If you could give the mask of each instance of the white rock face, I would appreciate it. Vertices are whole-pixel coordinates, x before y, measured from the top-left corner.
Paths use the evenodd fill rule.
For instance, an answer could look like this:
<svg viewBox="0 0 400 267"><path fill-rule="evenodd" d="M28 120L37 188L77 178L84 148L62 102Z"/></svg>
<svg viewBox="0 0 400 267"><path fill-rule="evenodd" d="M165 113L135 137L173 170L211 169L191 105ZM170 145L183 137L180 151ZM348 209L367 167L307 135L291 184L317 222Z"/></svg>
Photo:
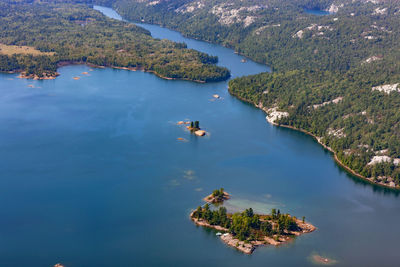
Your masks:
<svg viewBox="0 0 400 267"><path fill-rule="evenodd" d="M374 56L370 57L363 61L363 63L370 63L376 61L382 60L382 57L381 57Z"/></svg>
<svg viewBox="0 0 400 267"><path fill-rule="evenodd" d="M392 160L392 158L388 156L374 156L368 164L369 165L374 165L378 163L391 162Z"/></svg>
<svg viewBox="0 0 400 267"><path fill-rule="evenodd" d="M296 38L302 39L304 35L305 31L315 31L313 30L319 31L312 36L320 36L324 35L324 32L321 31L326 30L332 31L333 30L332 27L323 25L311 24L311 25L307 27L302 30L300 30L297 32L291 37Z"/></svg>
<svg viewBox="0 0 400 267"><path fill-rule="evenodd" d="M375 15L383 15L387 14L387 8L379 8L379 7L375 9L373 13Z"/></svg>
<svg viewBox="0 0 400 267"><path fill-rule="evenodd" d="M391 84L379 86L374 87L373 86L372 91L378 90L377 91L383 92L387 94L389 94L394 91L396 92L400 92L400 88L398 86L399 84L397 83L395 84Z"/></svg>
<svg viewBox="0 0 400 267"><path fill-rule="evenodd" d="M278 111L277 112L277 108L272 108L267 110L267 114L266 118L268 122L273 124L278 120L282 118L290 116L288 112Z"/></svg>
<svg viewBox="0 0 400 267"><path fill-rule="evenodd" d="M213 7L210 12L218 17L219 17L219 22L223 25L230 25L236 23L243 23L244 27L248 27L250 25L255 21L256 17L242 14L244 12L248 12L253 13L257 11L268 7L266 6L254 5L254 6L235 8L231 8L233 4L231 3L223 3L225 4L220 4Z"/></svg>
<svg viewBox="0 0 400 267"><path fill-rule="evenodd" d="M255 21L256 17L252 16L247 16L247 17L243 19L243 21L244 27L248 27L249 26Z"/></svg>
<svg viewBox="0 0 400 267"><path fill-rule="evenodd" d="M336 104L343 100L343 97L338 97L334 99L329 101L324 102L320 104L317 104L313 105L313 109L318 109L316 108L322 107L326 105L331 104L331 103Z"/></svg>
<svg viewBox="0 0 400 267"><path fill-rule="evenodd" d="M340 138L346 137L346 134L344 132L344 128L340 129L338 129L328 128L327 133L329 135L330 135Z"/></svg>
<svg viewBox="0 0 400 267"><path fill-rule="evenodd" d="M343 4L342 4L338 6L334 4L330 4L332 5L327 9L325 10L328 11L330 13L336 13L340 10L338 9L344 6Z"/></svg>
<svg viewBox="0 0 400 267"><path fill-rule="evenodd" d="M299 31L295 33L292 37L294 38L298 37L296 38L302 39L303 37L304 31L303 30L299 30Z"/></svg>
<svg viewBox="0 0 400 267"><path fill-rule="evenodd" d="M156 5L160 3L160 1L154 1L150 2L146 5L148 6L152 6Z"/></svg>
<svg viewBox="0 0 400 267"><path fill-rule="evenodd" d="M175 10L175 12L184 14L187 13L192 13L197 10L200 9L204 8L205 4L199 1L197 2L195 2L187 4L184 5Z"/></svg>
<svg viewBox="0 0 400 267"><path fill-rule="evenodd" d="M383 155L388 153L390 151L388 149L385 149L377 151L374 153L377 155Z"/></svg>

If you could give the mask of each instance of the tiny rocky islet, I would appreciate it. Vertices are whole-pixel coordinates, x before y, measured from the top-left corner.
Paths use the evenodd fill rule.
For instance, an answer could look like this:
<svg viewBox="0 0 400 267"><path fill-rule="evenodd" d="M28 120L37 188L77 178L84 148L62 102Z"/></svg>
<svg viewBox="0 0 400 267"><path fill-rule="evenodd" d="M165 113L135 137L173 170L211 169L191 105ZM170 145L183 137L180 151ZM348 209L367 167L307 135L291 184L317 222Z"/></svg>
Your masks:
<svg viewBox="0 0 400 267"><path fill-rule="evenodd" d="M201 129L199 121L179 121L178 120L177 125L189 125L185 127L189 130L189 131L197 136L201 137L206 135L207 133L206 131ZM179 141L179 138L178 139Z"/></svg>
<svg viewBox="0 0 400 267"><path fill-rule="evenodd" d="M336 260L325 257L322 256L317 254L313 254L311 257L312 262L319 265L333 265L337 263L337 261Z"/></svg>

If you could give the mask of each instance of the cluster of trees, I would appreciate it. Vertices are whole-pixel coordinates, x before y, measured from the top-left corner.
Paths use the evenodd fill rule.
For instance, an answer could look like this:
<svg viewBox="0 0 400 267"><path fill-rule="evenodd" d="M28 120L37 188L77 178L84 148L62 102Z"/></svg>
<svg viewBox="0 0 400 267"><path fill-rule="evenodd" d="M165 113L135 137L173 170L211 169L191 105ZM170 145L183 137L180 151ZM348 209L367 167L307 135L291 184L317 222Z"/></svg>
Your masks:
<svg viewBox="0 0 400 267"><path fill-rule="evenodd" d="M221 207L217 210L211 210L209 204L205 204L203 208L199 206L194 213L193 216L198 219L203 219L210 223L212 225L219 225L223 227L228 228L231 226L231 221L228 217L226 208L225 207Z"/></svg>
<svg viewBox="0 0 400 267"><path fill-rule="evenodd" d="M149 5L150 0L143 1L117 0L109 3L125 17L134 20L163 25L179 31L188 36L224 45L232 48L256 61L270 65L275 72L273 74L265 73L247 77L238 78L230 82L230 92L241 99L257 105L262 104L266 108L276 107L280 110L289 112L289 116L280 120L280 124L303 129L321 138L322 142L332 148L343 163L361 175L368 177L389 176L396 184L400 186L400 167L392 161L372 165L368 164L379 151L387 149L386 155L394 159L400 158L400 93L394 92L389 95L376 91L372 91L372 87L387 84L400 83L400 21L397 17L400 13L400 5L398 1L379 1L375 3L368 1L326 0L295 0L291 1L269 0L229 0L200 1L203 7L196 8L198 0L161 1L155 5ZM337 13L325 16L317 16L306 13L305 9L327 10L332 4L340 7ZM336 104L326 104L317 108L312 107L332 100L342 96L343 100ZM247 26L242 20L247 17L251 17L253 22ZM238 10L237 16L233 16L230 10ZM188 12L188 6L194 7Z"/></svg>
<svg viewBox="0 0 400 267"><path fill-rule="evenodd" d="M12 54L14 55L6 55L0 54L0 71L4 72L15 71L19 71L24 70L27 75L36 74L41 78L44 72L53 76L56 72L56 67L57 69L56 63L53 58L48 56L44 56L22 55Z"/></svg>
<svg viewBox="0 0 400 267"><path fill-rule="evenodd" d="M212 196L216 198L220 198L224 197L224 188L219 188L221 189L216 189L212 192Z"/></svg>
<svg viewBox="0 0 400 267"><path fill-rule="evenodd" d="M193 121L195 122L191 121L190 124L190 129L193 130L198 130L200 129L199 122L200 121Z"/></svg>
<svg viewBox="0 0 400 267"><path fill-rule="evenodd" d="M295 231L299 229L295 218L287 214L281 214L279 210L272 209L271 215L261 215L255 214L252 208L247 209L241 213L227 214L226 207L221 207L217 210L211 210L208 204L205 204L203 208L199 206L196 210L193 215L196 218L205 220L212 225L218 225L229 229L229 232L242 241L247 240L249 241L262 239L263 236L277 236L287 234L291 231Z"/></svg>
<svg viewBox="0 0 400 267"><path fill-rule="evenodd" d="M0 43L8 45L18 45L31 46L43 52L54 52L54 55L33 56L29 55L1 55L0 70L5 71L24 71L28 74L35 74L40 76L44 73L52 73L56 71L57 64L63 61L89 63L102 66L136 68L154 72L159 75L164 77L206 82L225 80L231 75L227 69L215 65L219 58L187 48L185 44L151 38L148 31L129 23L109 19L85 4L93 1L75 0L62 1L56 0L34 1L22 0L20 1L0 1Z"/></svg>

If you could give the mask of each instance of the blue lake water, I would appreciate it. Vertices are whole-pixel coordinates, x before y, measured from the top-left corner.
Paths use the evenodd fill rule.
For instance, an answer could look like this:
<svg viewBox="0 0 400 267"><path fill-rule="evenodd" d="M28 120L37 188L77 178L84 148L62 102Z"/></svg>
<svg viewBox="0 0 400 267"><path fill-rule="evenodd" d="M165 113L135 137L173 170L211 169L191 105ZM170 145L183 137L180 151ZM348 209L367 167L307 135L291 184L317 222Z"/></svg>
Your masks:
<svg viewBox="0 0 400 267"><path fill-rule="evenodd" d="M40 81L20 79L14 74L0 74L0 266L52 266L59 261L66 266L206 266L312 266L311 255L317 254L338 260L337 266L395 266L400 259L398 248L400 205L398 193L371 185L349 175L334 162L332 156L310 137L301 133L268 125L263 112L228 95L226 82L203 84L181 81L163 80L150 73L108 69L91 69L87 66L67 66L59 69L60 75L56 80ZM223 244L213 231L197 227L187 218L191 210L202 203L202 197L218 187L223 187L234 196L227 204L232 211L252 207L259 212L269 212L272 207L305 218L319 228L316 232L298 237L294 242L278 247L259 248L251 255L245 255ZM220 56L220 64L227 67L237 76L267 71L267 67L252 62L240 63L242 57L225 48L184 38L177 33L156 26L144 25L155 36L186 42L189 47ZM207 137L197 138L175 123L183 119L199 120L202 127L210 133ZM223 98L217 101L211 97L216 92ZM112 10L101 8L107 15ZM187 141L178 141L179 136Z"/></svg>
<svg viewBox="0 0 400 267"><path fill-rule="evenodd" d="M319 16L332 15L330 14L333 14L328 11L316 9L308 9L304 8L304 12L308 14Z"/></svg>

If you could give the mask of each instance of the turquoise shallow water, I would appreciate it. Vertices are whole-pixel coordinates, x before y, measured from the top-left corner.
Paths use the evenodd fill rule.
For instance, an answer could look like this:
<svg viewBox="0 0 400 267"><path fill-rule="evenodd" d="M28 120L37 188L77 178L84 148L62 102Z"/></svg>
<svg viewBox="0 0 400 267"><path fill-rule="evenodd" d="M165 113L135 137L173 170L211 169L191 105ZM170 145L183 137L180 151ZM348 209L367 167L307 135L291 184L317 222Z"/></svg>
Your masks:
<svg viewBox="0 0 400 267"><path fill-rule="evenodd" d="M311 138L301 133L272 126L266 123L263 112L228 95L226 82L207 84L163 80L149 73L107 69L91 69L86 66L68 66L59 69L60 77L50 81L36 81L20 79L14 74L0 74L0 266L52 266L59 261L68 266L226 266L311 266L310 256L315 253L336 259L339 266L395 266L400 259L397 246L399 231L400 207L398 193L370 185L350 176L334 163L332 156ZM237 210L250 206L261 212L274 207L298 216L303 216L319 228L316 232L302 236L291 243L278 248L272 247L259 248L251 255L244 255L223 244L214 232L194 226L188 217L191 209L202 203L201 198L217 187L223 187L234 196L228 204L230 208ZM220 57L220 64L232 69L235 76L266 71L267 67L250 62L240 64L241 56L235 55L232 50L183 38L178 34L156 26L146 26L154 36L180 36L190 47L205 51L204 47ZM207 138L196 138L175 123L186 118L200 121L201 126L211 134ZM221 95L221 100L211 101L214 93ZM178 137L186 138L187 142L176 141Z"/></svg>

